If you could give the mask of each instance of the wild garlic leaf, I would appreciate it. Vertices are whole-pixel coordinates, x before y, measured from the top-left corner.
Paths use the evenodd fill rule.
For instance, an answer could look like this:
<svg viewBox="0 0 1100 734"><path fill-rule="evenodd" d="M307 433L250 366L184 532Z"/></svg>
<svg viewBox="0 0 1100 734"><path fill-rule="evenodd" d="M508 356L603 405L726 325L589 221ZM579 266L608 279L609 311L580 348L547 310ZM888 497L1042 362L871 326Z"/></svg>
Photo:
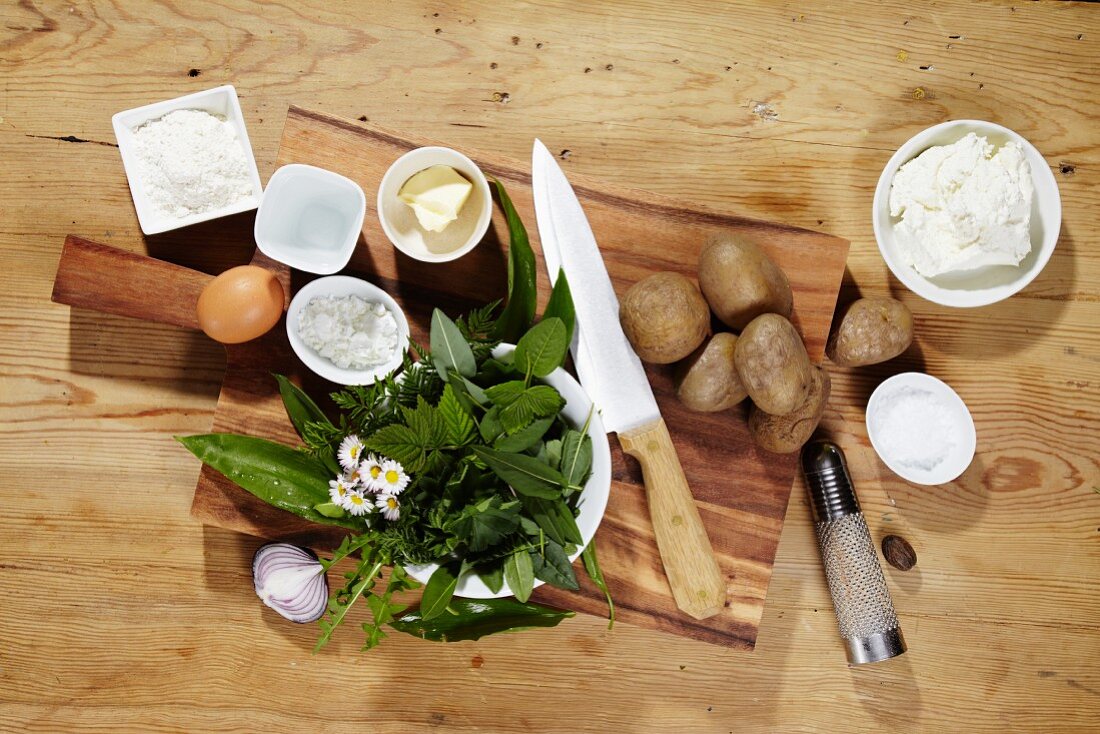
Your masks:
<svg viewBox="0 0 1100 734"><path fill-rule="evenodd" d="M446 376L448 370L452 370L465 377L471 377L476 374L477 366L473 351L456 324L439 309L434 309L431 321L430 346L435 368L441 376Z"/></svg>
<svg viewBox="0 0 1100 734"><path fill-rule="evenodd" d="M453 383L449 383L445 387L438 406L438 411L447 427L449 438L451 442L457 445L461 445L471 438L475 428L475 424L471 415L462 404L456 394Z"/></svg>
<svg viewBox="0 0 1100 734"><path fill-rule="evenodd" d="M573 430L567 430L562 439L562 445L561 472L568 484L574 486L583 486L591 470L593 455L592 439L589 435Z"/></svg>
<svg viewBox="0 0 1100 734"><path fill-rule="evenodd" d="M533 560L527 549L521 549L512 553L506 560L504 564L504 578L516 599L521 602L526 602L533 590L534 574Z"/></svg>
<svg viewBox="0 0 1100 734"><path fill-rule="evenodd" d="M489 444L493 443L506 432L499 418L500 408L494 405L482 418L479 424L479 431L483 440Z"/></svg>
<svg viewBox="0 0 1100 734"><path fill-rule="evenodd" d="M514 599L505 598L501 599L453 599L449 607L449 613L428 621L422 619L419 610L411 610L403 614L390 625L393 629L422 639L439 642L454 642L464 640L476 640L491 634L544 627L555 627L561 620L574 617L576 612L556 609L529 603L522 603Z"/></svg>
<svg viewBox="0 0 1100 734"><path fill-rule="evenodd" d="M559 588L570 590L576 590L580 588L567 555L561 545L548 538L539 549L534 549L530 551L533 563L535 577Z"/></svg>
<svg viewBox="0 0 1100 734"><path fill-rule="evenodd" d="M575 327L575 310L570 288L564 270L560 270L554 283L553 288L542 318L547 319L553 317L561 319L566 329L566 335L565 339L567 347L572 343ZM563 363L565 354L563 354Z"/></svg>
<svg viewBox="0 0 1100 734"><path fill-rule="evenodd" d="M429 620L444 613L454 594L458 580L458 575L447 565L440 565L433 573L426 585L420 601L420 610L422 619Z"/></svg>
<svg viewBox="0 0 1100 734"><path fill-rule="evenodd" d="M472 452L486 464L498 477L520 494L548 499L561 498L564 480L561 474L536 458L522 454L501 452L486 447L476 445L471 448Z"/></svg>
<svg viewBox="0 0 1100 734"><path fill-rule="evenodd" d="M615 610L613 601L598 561L596 550L595 539L593 539L581 554L586 572L595 585L604 593L609 609L609 620L608 629L612 629L615 618Z"/></svg>
<svg viewBox="0 0 1100 734"><path fill-rule="evenodd" d="M528 426L513 434L499 437L493 443L494 448L501 451L518 453L526 451L538 443L554 423L553 417L536 420Z"/></svg>
<svg viewBox="0 0 1100 734"><path fill-rule="evenodd" d="M516 369L526 375L532 375L536 377L544 377L560 366L564 360L568 347L568 340L566 326L560 318L552 317L544 319L528 331L518 342L514 354L514 362Z"/></svg>
<svg viewBox="0 0 1100 734"><path fill-rule="evenodd" d="M514 342L527 330L535 315L537 296L537 273L535 257L525 228L502 183L494 177L491 181L497 190L498 197L508 225L510 238L507 261L508 283L508 293L505 307L494 326L493 336L504 341Z"/></svg>

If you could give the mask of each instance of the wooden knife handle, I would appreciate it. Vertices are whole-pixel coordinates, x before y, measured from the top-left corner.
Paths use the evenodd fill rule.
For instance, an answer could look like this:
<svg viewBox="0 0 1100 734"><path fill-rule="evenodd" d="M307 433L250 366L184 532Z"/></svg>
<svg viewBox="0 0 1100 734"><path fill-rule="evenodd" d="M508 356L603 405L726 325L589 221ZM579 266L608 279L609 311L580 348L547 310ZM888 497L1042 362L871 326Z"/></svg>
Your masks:
<svg viewBox="0 0 1100 734"><path fill-rule="evenodd" d="M657 421L618 435L624 451L638 460L641 465L650 513L660 554L677 606L683 611L697 619L704 619L719 613L725 604L726 586L664 420Z"/></svg>
<svg viewBox="0 0 1100 734"><path fill-rule="evenodd" d="M167 262L69 235L65 242L54 283L52 300L58 303L193 329L199 328L196 312L197 299L213 276Z"/></svg>

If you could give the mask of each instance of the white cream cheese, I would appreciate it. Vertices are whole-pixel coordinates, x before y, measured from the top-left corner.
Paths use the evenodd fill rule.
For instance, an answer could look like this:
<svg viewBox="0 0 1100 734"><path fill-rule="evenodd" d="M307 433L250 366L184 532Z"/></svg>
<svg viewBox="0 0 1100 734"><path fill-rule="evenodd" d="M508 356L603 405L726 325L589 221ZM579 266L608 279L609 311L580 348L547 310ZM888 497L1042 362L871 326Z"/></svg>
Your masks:
<svg viewBox="0 0 1100 734"><path fill-rule="evenodd" d="M1030 217L1034 192L1029 165L1019 144L1011 141L997 148L984 137L971 132L954 144L932 147L899 168L892 182L889 202L891 217L902 217L894 226L895 241L902 256L909 265L926 277L992 265L1018 265L1031 250Z"/></svg>

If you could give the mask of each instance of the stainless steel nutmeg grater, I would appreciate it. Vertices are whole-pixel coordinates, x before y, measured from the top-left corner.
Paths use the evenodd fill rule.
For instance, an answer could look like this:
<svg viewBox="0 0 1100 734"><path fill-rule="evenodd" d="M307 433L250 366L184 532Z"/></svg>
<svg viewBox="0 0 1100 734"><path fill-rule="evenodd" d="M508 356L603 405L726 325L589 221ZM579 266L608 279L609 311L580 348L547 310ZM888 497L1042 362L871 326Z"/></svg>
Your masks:
<svg viewBox="0 0 1100 734"><path fill-rule="evenodd" d="M813 441L804 447L801 454L801 465L808 486L816 532L840 632L846 643L848 661L852 665L882 661L904 653L906 646L875 547L854 491L843 453L837 444L826 441Z"/></svg>

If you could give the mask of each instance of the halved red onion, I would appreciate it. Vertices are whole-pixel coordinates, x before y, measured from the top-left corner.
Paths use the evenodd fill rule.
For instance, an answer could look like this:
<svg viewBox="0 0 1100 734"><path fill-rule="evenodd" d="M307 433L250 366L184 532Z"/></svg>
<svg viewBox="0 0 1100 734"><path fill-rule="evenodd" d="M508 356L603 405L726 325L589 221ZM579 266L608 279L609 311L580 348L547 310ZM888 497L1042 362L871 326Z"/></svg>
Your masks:
<svg viewBox="0 0 1100 734"><path fill-rule="evenodd" d="M262 546L256 551L253 561L253 572L255 591L264 603L285 618L297 623L309 623L320 619L326 611L328 596L328 585L322 566L313 551L285 543L270 543Z"/></svg>

